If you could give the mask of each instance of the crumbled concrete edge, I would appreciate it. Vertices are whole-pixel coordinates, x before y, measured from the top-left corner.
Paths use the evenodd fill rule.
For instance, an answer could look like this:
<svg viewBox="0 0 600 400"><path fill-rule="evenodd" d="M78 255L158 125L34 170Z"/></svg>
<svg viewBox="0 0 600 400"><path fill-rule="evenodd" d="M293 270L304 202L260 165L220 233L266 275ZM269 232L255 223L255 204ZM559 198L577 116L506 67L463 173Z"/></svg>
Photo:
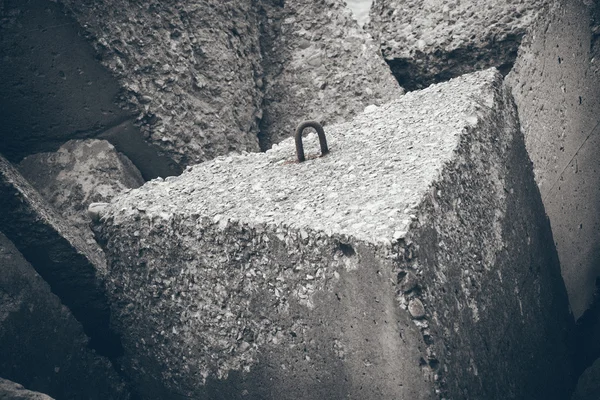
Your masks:
<svg viewBox="0 0 600 400"><path fill-rule="evenodd" d="M120 153L107 141L95 139L71 140L62 145L56 152L39 153L25 157L16 167L22 175L43 197L65 221L73 227L78 237L87 244L88 248L98 252L97 258L104 258L102 251L97 244L89 226L90 220L86 213L87 206L93 202L107 202L118 193L142 186L144 181L140 173L127 157Z"/></svg>

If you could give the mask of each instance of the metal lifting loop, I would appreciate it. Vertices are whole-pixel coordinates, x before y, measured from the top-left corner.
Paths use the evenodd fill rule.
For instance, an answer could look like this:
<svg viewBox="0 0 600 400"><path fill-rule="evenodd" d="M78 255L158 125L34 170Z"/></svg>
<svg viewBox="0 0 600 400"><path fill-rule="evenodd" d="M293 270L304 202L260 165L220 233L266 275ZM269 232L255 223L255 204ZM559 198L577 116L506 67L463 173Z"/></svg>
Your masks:
<svg viewBox="0 0 600 400"><path fill-rule="evenodd" d="M305 161L304 148L303 150L302 134L305 128L311 127L315 129L318 135L321 149L321 155L324 156L329 152L325 135L323 128L321 124L315 121L303 121L297 128L295 134L295 140L297 157L299 162Z"/></svg>

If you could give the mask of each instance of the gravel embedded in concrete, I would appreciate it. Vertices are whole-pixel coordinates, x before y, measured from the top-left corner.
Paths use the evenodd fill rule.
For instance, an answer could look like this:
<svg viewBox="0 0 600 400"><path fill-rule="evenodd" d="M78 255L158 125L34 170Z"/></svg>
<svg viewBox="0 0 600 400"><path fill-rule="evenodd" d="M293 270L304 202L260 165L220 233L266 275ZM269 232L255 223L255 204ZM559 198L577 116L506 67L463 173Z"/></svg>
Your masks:
<svg viewBox="0 0 600 400"><path fill-rule="evenodd" d="M402 237L410 225L412 211L452 153L464 128L477 123L477 101L486 104L486 80L495 73L490 70L407 95L380 107L372 106L352 121L326 128L326 134L330 152L327 156L314 158L297 164L294 142L288 139L264 154L228 155L193 167L179 177L153 181L138 190L134 190L114 207L128 207L132 205L148 214L195 213L214 217L215 221L224 224L230 219L289 226L298 229L309 229L352 236L374 242L391 241ZM319 146L316 134L303 140L307 158L318 156Z"/></svg>

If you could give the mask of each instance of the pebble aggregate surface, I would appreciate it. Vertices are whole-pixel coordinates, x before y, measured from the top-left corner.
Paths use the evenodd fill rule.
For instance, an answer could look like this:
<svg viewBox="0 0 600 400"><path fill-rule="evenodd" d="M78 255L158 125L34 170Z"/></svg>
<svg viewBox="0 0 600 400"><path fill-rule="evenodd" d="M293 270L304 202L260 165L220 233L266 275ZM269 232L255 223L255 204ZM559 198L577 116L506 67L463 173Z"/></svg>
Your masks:
<svg viewBox="0 0 600 400"><path fill-rule="evenodd" d="M325 128L331 153L323 157L318 156L318 139L316 134L309 134L303 141L308 160L302 164L296 161L294 142L289 138L265 153L231 154L191 167L180 176L154 180L116 200L108 209L110 214L116 211L114 223L118 224L120 211L123 217L139 211L168 218L173 214L209 216L216 223L226 226L229 219L253 223L285 225L291 228L320 230L328 234L342 234L377 243L387 243L404 237L414 216L412 212L451 156L466 126L477 124L477 106L493 100L485 88L498 72L487 70L414 92L379 107L371 105L353 121Z"/></svg>

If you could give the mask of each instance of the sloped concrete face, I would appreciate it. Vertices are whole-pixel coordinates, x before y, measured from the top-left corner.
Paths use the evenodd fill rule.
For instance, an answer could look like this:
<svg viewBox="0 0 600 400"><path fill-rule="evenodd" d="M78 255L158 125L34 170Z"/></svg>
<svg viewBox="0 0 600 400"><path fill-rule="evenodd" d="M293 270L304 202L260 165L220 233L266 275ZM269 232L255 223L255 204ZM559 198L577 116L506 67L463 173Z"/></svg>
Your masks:
<svg viewBox="0 0 600 400"><path fill-rule="evenodd" d="M491 67L497 67L503 74L509 71L516 57L520 41L528 28L538 16L546 12L549 0L540 0L524 2L513 2L509 0L467 1L454 0L448 1L431 0L425 1L407 0L377 0L372 4L368 29L379 42L384 56L399 83L408 90L414 90L467 73Z"/></svg>
<svg viewBox="0 0 600 400"><path fill-rule="evenodd" d="M373 104L379 105L398 97L404 93L395 80L381 56L376 43L353 19L351 12L342 0L330 0L318 2L304 0L283 2L270 0L261 1L259 12L262 34L261 41L264 70L264 105L260 136L261 148L265 149L285 138L292 136L298 124L307 119L316 120L323 124L341 123L350 120L367 106Z"/></svg>
<svg viewBox="0 0 600 400"><path fill-rule="evenodd" d="M115 200L104 211L96 231L108 255L111 306L124 341L126 366L147 398L191 397L276 399L367 398L561 398L572 386L566 341L572 321L552 239L519 128L514 105L496 70L488 70L408 94L381 107L372 107L352 121L326 129L331 153L317 158L315 137L305 139L308 162L296 163L293 141L284 141L265 154L232 155L195 166L177 178L155 180Z"/></svg>
<svg viewBox="0 0 600 400"><path fill-rule="evenodd" d="M29 389L49 394L60 399L128 399L129 397L123 383L108 360L99 356L88 347L88 339L85 335L81 326L69 311L51 291L49 286L35 271L6 237L0 232L0 355L0 375L24 385ZM25 397L26 391L13 386L11 390L4 384L8 383L0 378L0 399L39 398L37 397Z"/></svg>
<svg viewBox="0 0 600 400"><path fill-rule="evenodd" d="M600 273L598 233L600 229L600 167L596 151L600 145L598 131L598 110L600 106L600 82L599 61L600 51L597 46L597 32L591 20L594 10L580 1L568 2L555 2L551 11L535 25L525 39L514 68L507 78L519 110L519 116L527 147L533 164L535 175L551 224L564 278L574 316L579 317L589 305L593 297L595 280Z"/></svg>

